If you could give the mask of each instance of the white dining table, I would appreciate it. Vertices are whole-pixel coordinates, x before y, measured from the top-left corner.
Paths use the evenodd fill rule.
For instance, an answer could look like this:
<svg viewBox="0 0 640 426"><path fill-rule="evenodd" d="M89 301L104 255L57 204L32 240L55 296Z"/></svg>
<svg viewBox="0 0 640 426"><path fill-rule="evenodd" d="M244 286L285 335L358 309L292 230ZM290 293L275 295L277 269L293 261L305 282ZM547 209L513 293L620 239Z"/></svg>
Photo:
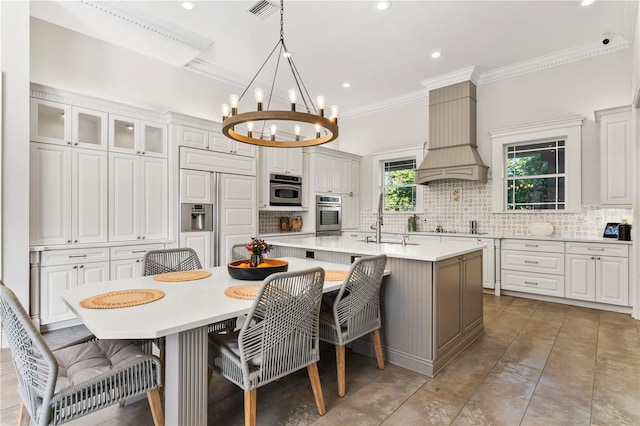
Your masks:
<svg viewBox="0 0 640 426"><path fill-rule="evenodd" d="M192 281L176 282L160 282L149 276L87 284L67 291L62 294L64 301L98 339L152 339L166 336L165 389L165 424L174 426L207 425L207 354L208 348L207 325L246 314L254 301L236 299L225 296L225 290L229 287L261 282L237 280L230 277L226 266L206 269L213 274L209 277ZM114 309L90 309L81 307L80 302L84 299L109 292L134 289L155 289L165 292L164 298L143 305ZM328 270L348 270L350 265L318 261L310 259L283 257L289 264L289 272L318 266ZM325 281L324 293L339 289L342 281Z"/></svg>

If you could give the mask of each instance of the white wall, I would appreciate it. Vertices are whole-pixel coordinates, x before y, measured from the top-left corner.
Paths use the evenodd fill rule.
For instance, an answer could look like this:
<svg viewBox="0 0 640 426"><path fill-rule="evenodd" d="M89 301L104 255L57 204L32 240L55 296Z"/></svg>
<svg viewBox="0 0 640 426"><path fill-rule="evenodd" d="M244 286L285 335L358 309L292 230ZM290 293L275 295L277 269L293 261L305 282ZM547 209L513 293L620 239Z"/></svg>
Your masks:
<svg viewBox="0 0 640 426"><path fill-rule="evenodd" d="M0 20L1 44L0 55L3 78L2 139L2 257L2 281L14 291L25 308L29 311L29 128L29 2L11 2L1 1L0 6Z"/></svg>

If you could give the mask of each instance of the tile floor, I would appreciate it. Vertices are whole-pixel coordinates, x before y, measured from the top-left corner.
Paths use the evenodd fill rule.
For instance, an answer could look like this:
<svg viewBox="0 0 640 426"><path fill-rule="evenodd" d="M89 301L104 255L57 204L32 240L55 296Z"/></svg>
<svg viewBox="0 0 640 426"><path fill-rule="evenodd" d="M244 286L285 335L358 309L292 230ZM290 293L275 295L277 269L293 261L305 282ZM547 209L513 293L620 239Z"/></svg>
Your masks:
<svg viewBox="0 0 640 426"><path fill-rule="evenodd" d="M258 390L258 424L269 425L468 425L640 425L640 323L627 315L517 298L484 294L485 334L432 379L392 365L383 370L377 370L375 360L347 351L347 394L345 398L337 397L332 346L324 348L319 368L328 413L318 417L305 369ZM243 398L240 390L220 376L215 376L209 396L209 425L239 425L243 423ZM111 407L71 423L78 425L152 425L152 419L145 399L123 407ZM0 354L0 425L16 424L19 400L15 391L16 381L9 353L5 348ZM59 338L65 341L82 333L81 327L47 335L53 346Z"/></svg>

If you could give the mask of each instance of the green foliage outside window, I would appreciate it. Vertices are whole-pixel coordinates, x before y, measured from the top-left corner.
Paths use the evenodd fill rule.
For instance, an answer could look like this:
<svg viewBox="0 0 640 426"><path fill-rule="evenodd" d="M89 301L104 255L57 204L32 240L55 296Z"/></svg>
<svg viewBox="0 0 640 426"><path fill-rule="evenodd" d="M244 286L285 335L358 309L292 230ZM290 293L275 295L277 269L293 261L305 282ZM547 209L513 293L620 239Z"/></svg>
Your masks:
<svg viewBox="0 0 640 426"><path fill-rule="evenodd" d="M390 212L413 212L416 208L415 159L410 160L385 162L384 167L384 210Z"/></svg>

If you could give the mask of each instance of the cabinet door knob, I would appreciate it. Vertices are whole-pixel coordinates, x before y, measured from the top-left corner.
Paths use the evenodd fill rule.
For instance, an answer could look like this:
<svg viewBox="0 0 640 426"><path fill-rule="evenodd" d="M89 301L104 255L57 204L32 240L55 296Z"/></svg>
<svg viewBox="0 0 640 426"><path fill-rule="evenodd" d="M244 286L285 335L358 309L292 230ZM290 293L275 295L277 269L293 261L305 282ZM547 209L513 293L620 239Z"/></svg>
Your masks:
<svg viewBox="0 0 640 426"><path fill-rule="evenodd" d="M73 143L69 141L69 142L66 143L69 145L71 145Z"/></svg>
<svg viewBox="0 0 640 426"><path fill-rule="evenodd" d="M77 269L77 266L73 266L73 269Z"/></svg>
<svg viewBox="0 0 640 426"><path fill-rule="evenodd" d="M74 243L77 243L78 241L79 240L74 240Z"/></svg>
<svg viewBox="0 0 640 426"><path fill-rule="evenodd" d="M146 155L146 152L144 151L143 150L142 155Z"/></svg>
<svg viewBox="0 0 640 426"><path fill-rule="evenodd" d="M80 265L79 268L83 268L84 266L85 265Z"/></svg>
<svg viewBox="0 0 640 426"><path fill-rule="evenodd" d="M138 236L137 235L137 239L140 239L142 237Z"/></svg>
<svg viewBox="0 0 640 426"><path fill-rule="evenodd" d="M71 243L71 240L68 240L67 243Z"/></svg>
<svg viewBox="0 0 640 426"><path fill-rule="evenodd" d="M593 256L591 257L589 258L593 260L596 258Z"/></svg>

